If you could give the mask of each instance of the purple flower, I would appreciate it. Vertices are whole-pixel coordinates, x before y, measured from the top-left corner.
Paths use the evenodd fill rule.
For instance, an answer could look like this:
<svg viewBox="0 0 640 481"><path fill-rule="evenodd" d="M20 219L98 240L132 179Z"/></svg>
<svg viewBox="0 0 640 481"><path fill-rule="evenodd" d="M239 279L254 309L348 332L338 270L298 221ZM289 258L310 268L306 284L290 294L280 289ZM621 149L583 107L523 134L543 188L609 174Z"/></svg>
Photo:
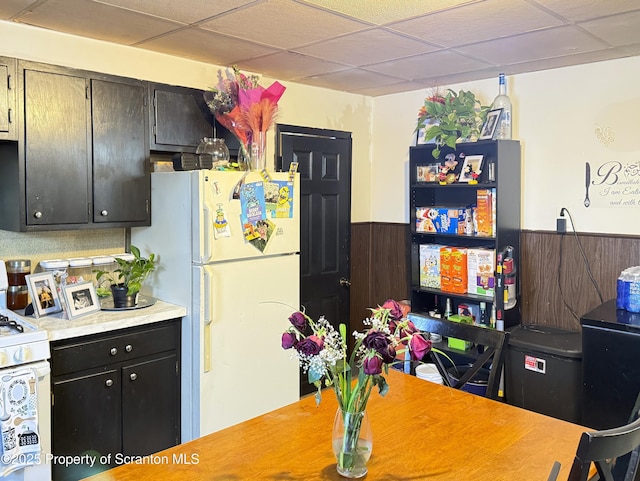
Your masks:
<svg viewBox="0 0 640 481"><path fill-rule="evenodd" d="M314 335L313 335L299 341L295 346L296 350L301 354L307 356L314 356L320 353L322 349L324 344L323 340Z"/></svg>
<svg viewBox="0 0 640 481"><path fill-rule="evenodd" d="M289 320L294 327L299 331L302 332L306 329L307 325L307 321L305 317L300 311L293 313L289 318Z"/></svg>
<svg viewBox="0 0 640 481"><path fill-rule="evenodd" d="M372 349L376 351L381 353L386 352L390 343L390 339L388 337L384 332L372 330L368 332L363 340L363 345L368 349Z"/></svg>
<svg viewBox="0 0 640 481"><path fill-rule="evenodd" d="M395 320L399 320L403 318L403 313L402 309L398 303L398 302L392 299L388 299L383 305L382 307L390 310L390 317Z"/></svg>
<svg viewBox="0 0 640 481"><path fill-rule="evenodd" d="M382 370L382 365L383 361L379 356L374 355L374 356L365 359L363 363L363 370L366 375L376 375L381 374Z"/></svg>
<svg viewBox="0 0 640 481"><path fill-rule="evenodd" d="M285 332L282 336L282 346L284 350L289 349L295 346L297 340L295 334L294 334L290 332Z"/></svg>
<svg viewBox="0 0 640 481"><path fill-rule="evenodd" d="M417 333L412 336L409 342L409 346L411 354L411 359L415 361L422 360L425 355L431 350L431 341L424 338L421 334Z"/></svg>

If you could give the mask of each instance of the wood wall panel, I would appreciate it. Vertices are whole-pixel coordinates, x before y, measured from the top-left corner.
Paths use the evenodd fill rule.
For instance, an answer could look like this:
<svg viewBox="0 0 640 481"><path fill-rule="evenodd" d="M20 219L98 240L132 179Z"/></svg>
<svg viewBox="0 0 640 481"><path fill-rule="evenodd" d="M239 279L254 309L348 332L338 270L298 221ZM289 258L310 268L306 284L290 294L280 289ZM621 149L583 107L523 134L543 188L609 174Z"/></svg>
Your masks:
<svg viewBox="0 0 640 481"><path fill-rule="evenodd" d="M536 324L570 330L580 330L579 318L601 303L599 294L590 278L584 258L588 260L594 280L598 286L604 302L616 296L616 280L622 270L630 266L640 265L640 237L593 234L560 234L546 231L522 231L521 236L521 253L519 279L520 302L518 306L523 324ZM368 308L380 304L390 297L399 300L408 298L410 262L408 252L409 224L373 223L353 223L351 229L351 283L350 312L351 330L363 328L361 321L368 315Z"/></svg>
<svg viewBox="0 0 640 481"><path fill-rule="evenodd" d="M556 327L568 330L580 330L579 318L601 303L600 296L589 275L585 258L590 266L593 278L598 287L604 301L614 298L616 294L616 280L622 270L630 266L640 265L640 238L635 237L593 234L578 234L568 233L561 235L554 232L523 231L521 235L521 261L520 266L521 318L523 324L536 324Z"/></svg>
<svg viewBox="0 0 640 481"><path fill-rule="evenodd" d="M369 314L368 308L377 306L389 298L400 300L408 298L409 287L408 224L378 223L353 223L351 229L351 289L350 312L351 330L362 329L362 319L366 318Z"/></svg>

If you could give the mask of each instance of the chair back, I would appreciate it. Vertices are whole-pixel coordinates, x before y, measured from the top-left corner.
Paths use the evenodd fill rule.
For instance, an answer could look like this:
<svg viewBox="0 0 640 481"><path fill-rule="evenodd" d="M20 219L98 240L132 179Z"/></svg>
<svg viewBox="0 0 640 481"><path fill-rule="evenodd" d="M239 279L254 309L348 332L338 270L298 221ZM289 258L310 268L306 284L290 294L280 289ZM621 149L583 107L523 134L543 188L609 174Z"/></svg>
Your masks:
<svg viewBox="0 0 640 481"><path fill-rule="evenodd" d="M623 481L634 481L638 472L640 457L640 418L624 426L612 429L583 433L578 446L577 452L567 481L584 481L588 479L591 463L594 463L601 481L614 481L612 470L615 460L631 452L627 470Z"/></svg>
<svg viewBox="0 0 640 481"><path fill-rule="evenodd" d="M415 313L409 313L408 317L419 330L427 332L439 334L444 337L451 337L471 342L477 345L484 346L484 351L475 361L469 369L452 385L448 374L440 357L433 350L428 355L436 365L442 376L444 383L459 390L472 379L487 363L491 364L487 386L486 397L497 399L501 374L504 361L505 350L508 343L508 333L489 328L451 321L444 319L438 319Z"/></svg>

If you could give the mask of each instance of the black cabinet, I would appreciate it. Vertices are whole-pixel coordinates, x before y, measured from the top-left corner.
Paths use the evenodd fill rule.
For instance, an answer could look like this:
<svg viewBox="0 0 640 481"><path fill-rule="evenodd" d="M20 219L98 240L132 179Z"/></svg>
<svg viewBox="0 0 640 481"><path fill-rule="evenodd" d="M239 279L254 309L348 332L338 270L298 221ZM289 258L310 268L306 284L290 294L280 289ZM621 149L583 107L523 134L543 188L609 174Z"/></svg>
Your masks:
<svg viewBox="0 0 640 481"><path fill-rule="evenodd" d="M453 292L421 279L421 271L428 270L426 253L430 246L434 249L433 254L442 246L464 249L472 248L493 250L497 253L509 246L513 247L516 274L519 256L521 189L520 145L518 141L504 141L484 141L458 144L456 150L444 147L439 160L434 160L432 153L434 145L420 145L410 148L410 184L409 213L411 234L410 239L410 295L413 312L427 313L435 309L444 312L446 299L450 298L454 315L460 304L477 305L485 301L489 313L494 297L483 292ZM458 161L453 172L460 177L465 160L471 156L482 156L481 172L476 183L458 182L441 185L437 177L429 176L424 172L435 172L450 157ZM491 192L490 221L493 225L490 235L476 235L478 208L478 195L480 191ZM442 215L449 215L455 209L460 209L461 219L434 220L433 229L418 222L428 212L435 215L438 211L430 208L442 208ZM518 303L516 307L505 311L505 327L519 323ZM449 229L443 228L450 220ZM459 229L453 226L460 221ZM488 176L491 169L494 177Z"/></svg>
<svg viewBox="0 0 640 481"><path fill-rule="evenodd" d="M142 226L150 224L150 182L146 85L141 81L24 61L18 61L18 107L21 117L17 144L5 143L1 145L3 160L0 170L0 201L6 206L0 210L0 229L19 231Z"/></svg>
<svg viewBox="0 0 640 481"><path fill-rule="evenodd" d="M52 342L52 449L54 455L80 455L89 453L108 462L92 466L84 463L67 466L53 465L53 480L77 480L121 463L124 456L143 456L163 450L180 443L180 319L155 324L67 340Z"/></svg>
<svg viewBox="0 0 640 481"><path fill-rule="evenodd" d="M239 143L235 137L225 128L215 121L213 116L205 102L202 90L185 87L153 83L149 83L149 96L152 107L150 111L150 122L151 128L150 147L152 151L163 152L194 152L202 139L206 137L215 137L224 139L231 153L237 154Z"/></svg>
<svg viewBox="0 0 640 481"><path fill-rule="evenodd" d="M17 135L16 130L16 105L15 107L16 97L15 83L16 77L16 59L0 57L0 140L15 140Z"/></svg>

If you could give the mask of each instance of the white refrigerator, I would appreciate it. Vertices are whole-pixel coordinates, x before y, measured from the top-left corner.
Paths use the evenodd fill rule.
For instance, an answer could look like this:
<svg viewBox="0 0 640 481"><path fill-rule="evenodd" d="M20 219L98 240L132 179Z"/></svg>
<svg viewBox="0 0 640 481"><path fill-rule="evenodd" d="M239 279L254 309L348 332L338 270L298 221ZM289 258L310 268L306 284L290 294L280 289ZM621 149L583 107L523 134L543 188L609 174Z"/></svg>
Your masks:
<svg viewBox="0 0 640 481"><path fill-rule="evenodd" d="M187 315L182 323L181 434L183 442L205 435L299 400L299 365L281 346L281 335L287 327L289 315L299 308L299 254L300 236L299 173L291 179L288 173L271 173L272 180L267 187L258 173L200 170L181 172L152 172L152 226L131 229L131 243L141 249L144 256L152 252L158 256L158 267L141 293L187 307ZM260 215L251 201L253 192L262 195L264 189L270 197L279 196L275 203L259 204L269 222L260 222L265 231L255 228L255 221ZM237 198L238 186L242 180L242 201ZM264 185L263 190L252 188Z"/></svg>

